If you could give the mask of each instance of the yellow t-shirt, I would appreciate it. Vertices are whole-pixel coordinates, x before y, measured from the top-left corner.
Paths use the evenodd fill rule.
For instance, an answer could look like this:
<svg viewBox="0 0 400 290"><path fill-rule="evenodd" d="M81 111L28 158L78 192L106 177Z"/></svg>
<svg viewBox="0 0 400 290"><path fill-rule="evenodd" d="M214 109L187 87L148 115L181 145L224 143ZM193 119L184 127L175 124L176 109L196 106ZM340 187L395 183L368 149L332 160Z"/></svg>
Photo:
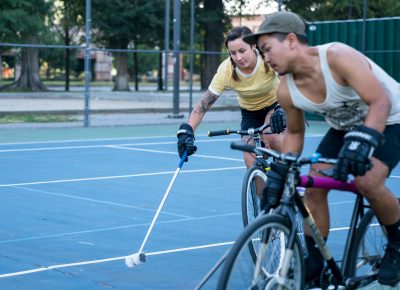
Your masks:
<svg viewBox="0 0 400 290"><path fill-rule="evenodd" d="M237 94L238 102L241 108L252 111L259 110L271 105L277 100L276 93L276 89L280 81L271 68L267 74L261 56L258 56L256 66L254 70L251 74L246 74L242 72L236 67L236 71L240 81L235 81L232 77L233 66L229 57L221 63L208 89L214 94L218 96L222 94L227 89L233 89Z"/></svg>

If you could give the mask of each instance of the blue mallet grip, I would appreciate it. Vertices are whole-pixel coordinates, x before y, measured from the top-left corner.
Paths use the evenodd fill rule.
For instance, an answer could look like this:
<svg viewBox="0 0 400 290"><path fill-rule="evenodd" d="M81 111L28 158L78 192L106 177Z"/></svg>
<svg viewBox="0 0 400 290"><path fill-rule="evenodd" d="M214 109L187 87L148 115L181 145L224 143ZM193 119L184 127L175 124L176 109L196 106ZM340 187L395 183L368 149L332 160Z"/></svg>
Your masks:
<svg viewBox="0 0 400 290"><path fill-rule="evenodd" d="M187 150L185 150L185 152L183 154L178 167L180 168L184 165L183 164L185 161L188 155Z"/></svg>

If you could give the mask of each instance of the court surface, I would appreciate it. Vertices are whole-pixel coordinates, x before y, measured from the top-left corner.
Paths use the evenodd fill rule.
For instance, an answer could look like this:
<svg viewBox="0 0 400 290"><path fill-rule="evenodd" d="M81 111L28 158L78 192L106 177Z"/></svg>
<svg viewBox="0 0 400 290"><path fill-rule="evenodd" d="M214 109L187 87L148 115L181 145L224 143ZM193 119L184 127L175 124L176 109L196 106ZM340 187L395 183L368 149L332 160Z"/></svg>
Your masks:
<svg viewBox="0 0 400 290"><path fill-rule="evenodd" d="M198 152L183 165L164 207L144 249L148 258L147 262L134 268L127 268L124 263L125 256L137 252L165 192L179 163L179 158L176 152L176 125L111 128L89 128L4 131L0 140L1 199L0 212L0 289L60 290L65 289L193 289L230 246L242 229L240 202L241 183L245 170L241 153L230 149L230 142L237 140L238 136L208 138L205 133L211 129L236 129L237 123L214 123L201 125L196 140ZM332 192L330 196L332 230L328 243L332 248L335 255L339 260L354 199L350 193ZM312 154L327 126L312 122L308 130L303 155ZM395 190L399 188L399 167L392 172L387 185ZM218 271L202 289L215 289Z"/></svg>

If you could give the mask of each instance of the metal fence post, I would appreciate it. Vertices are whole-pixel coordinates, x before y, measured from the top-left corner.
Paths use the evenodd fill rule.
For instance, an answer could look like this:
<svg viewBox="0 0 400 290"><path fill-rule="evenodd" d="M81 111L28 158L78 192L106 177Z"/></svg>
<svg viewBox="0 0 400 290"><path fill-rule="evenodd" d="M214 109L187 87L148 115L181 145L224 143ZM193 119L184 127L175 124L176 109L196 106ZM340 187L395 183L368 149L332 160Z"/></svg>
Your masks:
<svg viewBox="0 0 400 290"><path fill-rule="evenodd" d="M179 114L179 104L180 82L180 35L181 9L181 5L180 0L174 0L174 16L173 20L174 24L173 37L174 44L173 48L174 52L173 51L174 59L174 79L173 84L174 82L173 95L173 111L171 115L168 116L171 118L183 118L183 114Z"/></svg>
<svg viewBox="0 0 400 290"><path fill-rule="evenodd" d="M170 25L170 0L165 0L165 38L164 42L165 50L164 73L165 71L164 80L164 88L166 92L168 89L168 76L169 56L169 45L170 39L169 41Z"/></svg>
<svg viewBox="0 0 400 290"><path fill-rule="evenodd" d="M86 37L85 56L84 60L85 74L85 91L84 114L84 127L88 127L90 122L89 121L89 117L90 109L89 105L90 99L90 80L91 76L90 59L90 47L91 37L90 33L91 29L91 0L86 0Z"/></svg>
<svg viewBox="0 0 400 290"><path fill-rule="evenodd" d="M190 25L190 71L189 80L190 84L189 93L189 114L190 116L192 110L193 92L193 82L194 52L194 11L195 13L194 4L195 0L191 0L191 10L190 14L191 18Z"/></svg>

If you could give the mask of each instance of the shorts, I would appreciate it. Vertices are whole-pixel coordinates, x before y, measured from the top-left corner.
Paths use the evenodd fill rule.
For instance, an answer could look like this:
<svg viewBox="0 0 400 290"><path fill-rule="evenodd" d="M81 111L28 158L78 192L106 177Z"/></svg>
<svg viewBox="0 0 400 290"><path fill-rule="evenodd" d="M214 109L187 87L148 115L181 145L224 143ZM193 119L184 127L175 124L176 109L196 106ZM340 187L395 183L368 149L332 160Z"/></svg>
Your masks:
<svg viewBox="0 0 400 290"><path fill-rule="evenodd" d="M241 108L241 117L242 115L241 124L241 130L247 130L250 128L257 128L261 126L265 123L265 118L267 114L277 106L276 102L272 104L272 105L259 110L253 111L251 111Z"/></svg>
<svg viewBox="0 0 400 290"><path fill-rule="evenodd" d="M389 167L389 172L397 165L400 159L400 124L394 124L392 125L387 125L383 133L385 137L385 142L374 151L373 156L378 159ZM343 144L343 138L347 131L338 130L330 128L321 141L317 148L316 152L320 153L323 157L330 158L336 158Z"/></svg>

